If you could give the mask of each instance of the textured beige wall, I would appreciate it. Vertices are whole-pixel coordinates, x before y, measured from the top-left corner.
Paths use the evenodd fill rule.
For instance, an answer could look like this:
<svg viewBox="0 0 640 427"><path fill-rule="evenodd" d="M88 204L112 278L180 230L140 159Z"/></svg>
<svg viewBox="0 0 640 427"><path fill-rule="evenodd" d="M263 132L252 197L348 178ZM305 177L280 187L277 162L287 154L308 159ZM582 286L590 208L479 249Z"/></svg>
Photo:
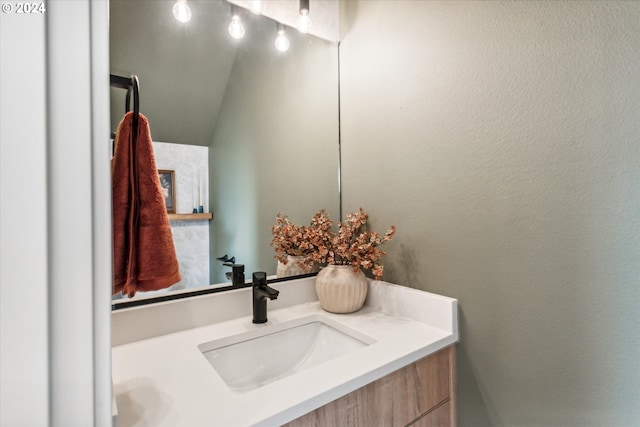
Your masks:
<svg viewBox="0 0 640 427"><path fill-rule="evenodd" d="M640 40L640 2L531 2L347 1L341 15L341 127L345 213L361 207L370 212L373 228L382 232L391 223L398 227L397 237L387 247L386 280L459 298L461 330L459 350L459 425L593 425L636 426L640 417L640 343L638 306L640 302Z"/></svg>

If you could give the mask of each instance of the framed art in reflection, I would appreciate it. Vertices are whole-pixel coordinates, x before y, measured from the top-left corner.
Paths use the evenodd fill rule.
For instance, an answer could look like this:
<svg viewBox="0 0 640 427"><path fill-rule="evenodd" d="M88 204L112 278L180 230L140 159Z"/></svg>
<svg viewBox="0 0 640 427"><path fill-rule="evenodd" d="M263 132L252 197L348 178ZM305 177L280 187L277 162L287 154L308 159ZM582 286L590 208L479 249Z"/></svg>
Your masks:
<svg viewBox="0 0 640 427"><path fill-rule="evenodd" d="M158 170L159 178L163 196L168 213L176 213L176 198L175 175L175 170Z"/></svg>

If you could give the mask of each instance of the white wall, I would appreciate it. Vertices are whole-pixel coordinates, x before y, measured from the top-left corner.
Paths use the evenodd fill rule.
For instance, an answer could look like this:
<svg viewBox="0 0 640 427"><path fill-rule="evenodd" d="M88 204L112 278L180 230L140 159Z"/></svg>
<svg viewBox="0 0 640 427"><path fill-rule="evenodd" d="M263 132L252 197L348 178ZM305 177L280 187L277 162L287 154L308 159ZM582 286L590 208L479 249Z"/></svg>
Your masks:
<svg viewBox="0 0 640 427"><path fill-rule="evenodd" d="M372 227L380 232L393 223L399 231L387 248L385 279L460 299L461 341L459 348L459 425L592 425L631 426L640 418L640 337L637 312L640 295L640 61L640 2L535 2L348 1L342 15L341 72L343 199L347 213L361 206L371 214Z"/></svg>
<svg viewBox="0 0 640 427"><path fill-rule="evenodd" d="M44 71L45 65L45 16L32 16L1 13L0 18L0 92L0 207L0 344L0 425L46 425L49 406L48 398L47 321L47 222L42 210L46 205L46 91Z"/></svg>
<svg viewBox="0 0 640 427"><path fill-rule="evenodd" d="M108 72L107 3L76 0L45 2L46 11L34 14L16 14L17 2L4 2L0 17L1 63L0 226L1 239L0 252L1 305L0 340L0 425L5 426L103 426L111 424L110 335L110 292L111 274L108 121Z"/></svg>
<svg viewBox="0 0 640 427"><path fill-rule="evenodd" d="M209 148L191 145L171 143L154 142L154 149L157 169L174 170L176 190L176 213L190 213L202 203L206 212L208 212L208 185L209 181L208 154ZM172 233L177 256L180 267L181 281L167 289L173 290L206 286L210 284L209 261L209 236L210 220L198 220L196 221L171 221Z"/></svg>

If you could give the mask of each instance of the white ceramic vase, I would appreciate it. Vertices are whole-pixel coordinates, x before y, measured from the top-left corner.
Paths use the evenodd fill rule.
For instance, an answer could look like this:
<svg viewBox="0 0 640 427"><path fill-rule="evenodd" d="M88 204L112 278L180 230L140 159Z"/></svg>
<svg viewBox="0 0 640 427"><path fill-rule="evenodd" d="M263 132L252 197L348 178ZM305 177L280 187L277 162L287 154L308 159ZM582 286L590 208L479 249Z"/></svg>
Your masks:
<svg viewBox="0 0 640 427"><path fill-rule="evenodd" d="M358 269L354 271L354 267L347 265L327 265L317 274L315 288L321 307L325 310L334 313L349 313L357 311L363 306L368 290L368 282L366 277L362 271Z"/></svg>
<svg viewBox="0 0 640 427"><path fill-rule="evenodd" d="M284 277L288 277L300 275L308 273L304 268L298 265L297 261L301 260L303 258L299 256L295 256L287 255L287 264L284 264L278 260L276 274L278 278Z"/></svg>

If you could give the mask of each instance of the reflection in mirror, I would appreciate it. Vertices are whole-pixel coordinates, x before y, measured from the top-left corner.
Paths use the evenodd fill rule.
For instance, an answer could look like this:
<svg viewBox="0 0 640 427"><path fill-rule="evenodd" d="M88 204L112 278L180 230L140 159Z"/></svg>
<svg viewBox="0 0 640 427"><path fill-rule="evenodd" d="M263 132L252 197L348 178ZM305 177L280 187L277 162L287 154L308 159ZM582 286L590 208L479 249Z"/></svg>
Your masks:
<svg viewBox="0 0 640 427"><path fill-rule="evenodd" d="M189 213L202 202L205 211L213 214L213 220L171 220L183 280L168 290L182 293L211 284L231 284L225 273L232 270L217 259L226 255L244 266L248 281L253 271L265 271L270 275L275 275L277 263L270 243L272 235L269 229L280 211L297 223L306 225L317 210L326 209L333 219L339 219L338 146L338 44L285 27L290 46L286 52L277 51L274 45L278 24L269 18L236 8L245 28L244 38L237 40L229 35L232 6L223 0L189 1L192 17L187 23L177 22L172 13L173 2L152 0L148 1L110 0L110 66L112 74L127 76L135 73L140 79L140 112L147 117L153 139L169 147L169 163L179 157L189 158L192 148L205 148L206 164L200 168L195 160L182 162L180 166L157 162L157 169L175 170L177 213ZM124 113L124 92L112 88L111 101L112 132L116 129ZM136 298L149 296L139 292Z"/></svg>

